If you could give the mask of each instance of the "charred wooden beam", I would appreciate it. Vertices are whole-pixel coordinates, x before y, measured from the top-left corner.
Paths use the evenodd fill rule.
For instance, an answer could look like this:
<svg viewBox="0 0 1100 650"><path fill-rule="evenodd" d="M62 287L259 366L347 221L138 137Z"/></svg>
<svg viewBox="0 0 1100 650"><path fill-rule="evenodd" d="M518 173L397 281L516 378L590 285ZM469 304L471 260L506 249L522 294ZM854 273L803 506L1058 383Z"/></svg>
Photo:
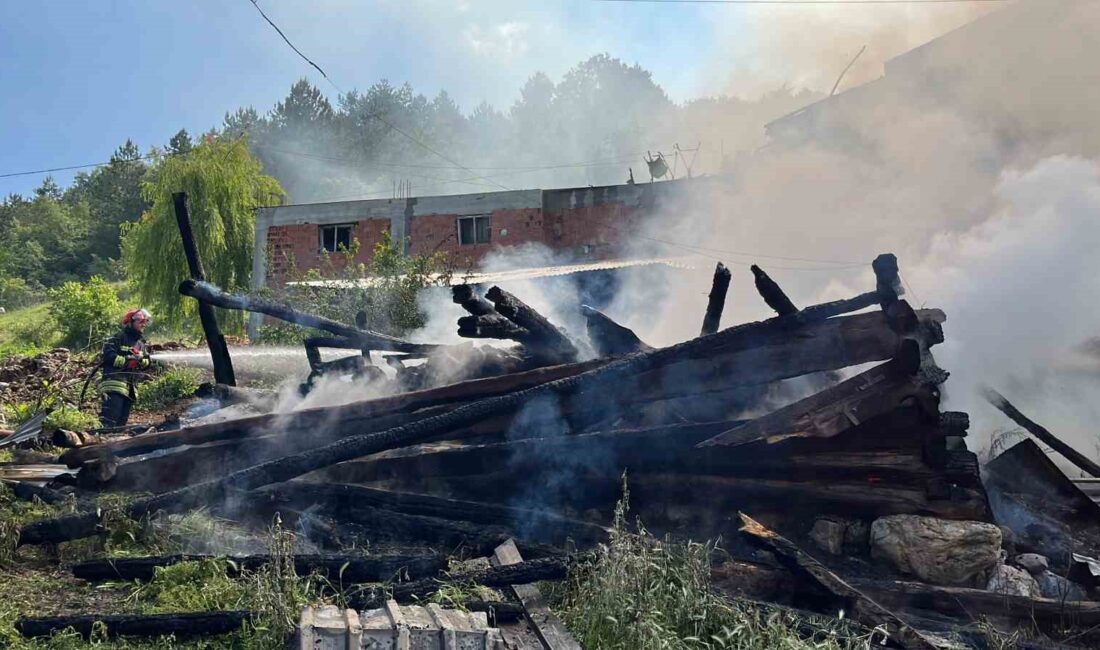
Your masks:
<svg viewBox="0 0 1100 650"><path fill-rule="evenodd" d="M853 580L851 584L886 606L907 610L916 609L932 611L965 620L971 620L981 617L1005 617L1024 623L1034 621L1044 628L1054 625L1064 629L1074 625L1082 627L1100 625L1100 602L1086 601L1066 601L1043 598L1032 598L977 589L956 587L946 587L914 582L890 581Z"/></svg>
<svg viewBox="0 0 1100 650"><path fill-rule="evenodd" d="M197 445L218 441L239 439L254 434L267 434L274 430L312 430L322 423L335 428L345 421L373 421L381 416L399 413L411 413L420 409L495 396L526 389L547 382L575 375L608 364L611 360L594 360L586 362L547 367L504 376L470 380L436 388L417 391L330 408L305 409L292 414L268 414L185 428L180 430L140 435L99 445L90 445L63 453L60 460L71 468L77 468L92 459L110 455L131 456L184 445Z"/></svg>
<svg viewBox="0 0 1100 650"><path fill-rule="evenodd" d="M491 313L483 315L462 317L458 319L458 335L467 338L485 338L511 340L526 344L531 343L538 345L533 336L529 331L497 313Z"/></svg>
<svg viewBox="0 0 1100 650"><path fill-rule="evenodd" d="M236 386L234 371L226 342L219 328L213 307L209 304L200 300L198 309L201 324L211 354L215 383ZM187 207L187 195L183 192L173 193L174 209L181 238L192 281L205 283L205 274L194 238Z"/></svg>
<svg viewBox="0 0 1100 650"><path fill-rule="evenodd" d="M913 400L925 408L931 418L938 410L938 402L933 393L912 376L920 366L919 351L914 341L905 341L911 345L902 345L897 358L868 370L834 386L702 442L700 446L722 445L727 446L743 445L762 440L776 441L788 437L832 437L862 422L892 410L906 400Z"/></svg>
<svg viewBox="0 0 1100 650"><path fill-rule="evenodd" d="M640 340L632 330L621 325L598 310L586 305L581 305L580 309L586 320L587 333L597 353L601 356L618 356L652 350L653 348Z"/></svg>
<svg viewBox="0 0 1100 650"><path fill-rule="evenodd" d="M512 584L510 589L517 600L522 604L527 621L546 650L581 650L581 646L548 607L537 585L533 584ZM496 567L512 566L523 564L523 559L513 540L509 539L495 549L491 561Z"/></svg>
<svg viewBox="0 0 1100 650"><path fill-rule="evenodd" d="M894 254L880 254L871 264L876 277L876 291L879 297L879 304L885 310L899 298L904 292L900 279L897 259Z"/></svg>
<svg viewBox="0 0 1100 650"><path fill-rule="evenodd" d="M1055 450L1080 469L1093 477L1100 477L1100 465L1085 456L1061 440L1048 430L1024 415L1002 395L990 387L984 387L982 391L983 396L988 402L1041 441Z"/></svg>
<svg viewBox="0 0 1100 650"><path fill-rule="evenodd" d="M780 316L792 315L799 311L778 284L773 280L758 265L752 265L750 268L754 276L754 282L758 291L767 304Z"/></svg>
<svg viewBox="0 0 1100 650"><path fill-rule="evenodd" d="M778 317L767 321L746 324L665 348L621 358L601 367L524 390L485 399L461 406L447 413L376 433L356 435L301 453L274 460L209 481L145 499L134 500L127 507L127 514L139 518L158 511L220 501L229 491L245 491L288 480L330 465L385 450L419 443L454 428L473 425L487 418L514 411L534 398L572 395L583 391L612 386L680 359L705 357L719 350L731 351L750 348L789 330L794 317ZM20 538L22 544L72 540L94 534L99 520L96 512L84 512L35 522L23 527Z"/></svg>
<svg viewBox="0 0 1100 650"><path fill-rule="evenodd" d="M287 483L268 487L253 493L252 498L246 500L248 510L261 510L265 516L269 513L281 512L288 507L301 512L317 505L322 513L327 513L343 522L358 525L370 539L376 541L409 543L416 541L447 549L463 547L471 548L484 556L510 536L524 538L523 549L534 557L561 555L555 547L528 540L511 526L479 523L433 516L409 514L390 509L377 507L360 501L362 490L359 486L293 481ZM228 515L253 515L253 512L236 512L225 510Z"/></svg>
<svg viewBox="0 0 1100 650"><path fill-rule="evenodd" d="M712 334L718 331L731 278L731 272L722 263L717 262L713 278L711 290L708 297L708 302L702 326L700 335Z"/></svg>
<svg viewBox="0 0 1100 650"><path fill-rule="evenodd" d="M832 594L844 605L843 609L851 614L854 619L870 628L883 627L891 637L907 649L935 650L938 646L923 634L910 626L893 613L842 579L788 540L767 528L746 515L741 513L742 531L775 553L781 564L794 574L820 586Z"/></svg>
<svg viewBox="0 0 1100 650"><path fill-rule="evenodd" d="M318 572L335 581L362 582L385 582L401 574L406 579L434 576L448 567L448 559L441 554L418 555L325 555L295 554L293 558L295 572L302 577ZM152 580L157 568L187 562L218 558L227 559L229 575L237 575L243 570L255 570L272 562L271 555L224 556L185 554L163 556L107 558L80 562L72 566L72 573L77 578L93 582L120 580Z"/></svg>
<svg viewBox="0 0 1100 650"><path fill-rule="evenodd" d="M447 581L459 584L473 584L496 588L507 587L518 584L528 584L543 581L563 580L567 575L571 560L566 557L547 557L505 566L449 574ZM436 579L423 579L389 586L392 591L390 598L401 603L415 602L429 597L440 589L444 583ZM380 607L387 599L387 589L370 587L363 589L360 593L349 596L349 606L365 609Z"/></svg>
<svg viewBox="0 0 1100 650"><path fill-rule="evenodd" d="M484 298L477 294L472 286L467 284L452 287L452 298L454 303L459 305L469 313L474 316L482 316L496 313L492 304Z"/></svg>
<svg viewBox="0 0 1100 650"><path fill-rule="evenodd" d="M42 637L71 628L85 638L89 638L97 624L103 625L107 637L128 636L152 637L172 635L178 638L219 635L238 631L251 615L249 611L212 611L164 614L66 616L42 618L23 618L16 621L15 627L24 637Z"/></svg>
<svg viewBox="0 0 1100 650"><path fill-rule="evenodd" d="M521 529L525 531L525 538L542 540L552 544L561 544L571 538L580 543L591 544L604 540L608 532L605 528L552 513L488 503L459 500L425 494L393 491L356 485L344 485L339 488L346 497L359 504L405 514ZM319 484L295 481L285 484L281 491L284 495L291 491L296 492L294 499L300 502L308 501L308 495L315 489L318 500L325 500L334 488L329 487L317 488Z"/></svg>
<svg viewBox="0 0 1100 650"><path fill-rule="evenodd" d="M523 343L528 347L562 360L575 360L579 350L565 334L542 315L515 296L495 286L486 291L486 297L493 302L495 311L530 333L531 338Z"/></svg>
<svg viewBox="0 0 1100 650"><path fill-rule="evenodd" d="M226 308L261 313L306 327L323 330L357 343L361 348L416 353L430 352L439 346L411 343L391 336L360 329L320 316L299 311L293 308L250 296L229 293L209 283L186 280L179 287L179 293L198 299L201 303Z"/></svg>

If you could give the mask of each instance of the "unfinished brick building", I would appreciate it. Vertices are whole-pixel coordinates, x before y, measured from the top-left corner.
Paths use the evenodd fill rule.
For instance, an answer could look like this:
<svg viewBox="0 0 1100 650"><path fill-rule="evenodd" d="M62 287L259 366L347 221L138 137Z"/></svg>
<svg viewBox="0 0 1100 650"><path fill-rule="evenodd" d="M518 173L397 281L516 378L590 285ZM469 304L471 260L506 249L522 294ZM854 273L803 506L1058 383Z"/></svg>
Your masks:
<svg viewBox="0 0 1100 650"><path fill-rule="evenodd" d="M560 254L561 260L575 262L610 260L624 255L621 244L643 220L660 212L679 193L695 181L668 181L653 183L545 190L521 190L459 195L333 202L261 208L257 216L253 278L253 287L278 285L287 279L293 266L300 272L320 266L325 252L334 252L358 239L357 261L370 262L374 248L386 231L402 245L405 253L420 255L441 251L453 255L456 270L474 270L490 250L536 242ZM337 265L341 256L332 257Z"/></svg>

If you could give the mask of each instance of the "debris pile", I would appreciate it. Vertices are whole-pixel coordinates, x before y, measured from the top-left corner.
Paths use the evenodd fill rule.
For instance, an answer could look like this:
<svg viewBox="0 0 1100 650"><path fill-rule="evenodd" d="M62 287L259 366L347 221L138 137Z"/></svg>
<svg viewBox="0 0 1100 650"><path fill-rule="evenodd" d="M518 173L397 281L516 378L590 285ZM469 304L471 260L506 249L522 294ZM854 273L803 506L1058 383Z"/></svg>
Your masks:
<svg viewBox="0 0 1100 650"><path fill-rule="evenodd" d="M1030 440L1019 443L983 468L966 445L968 415L940 410L941 386L949 376L932 357L947 317L937 309L914 310L901 296L897 259L888 253L873 260L876 289L849 299L799 309L765 271L753 266L755 285L777 316L720 330L721 313L731 274L719 264L697 339L656 349L595 308L577 305L587 320L587 339L576 338L500 287L456 286L453 298L468 314L457 321L461 336L513 340L513 348L415 344L187 280L180 292L217 307L253 310L331 333L305 342L314 378L332 372L385 384L389 396L337 406L255 416L124 438L67 450L59 459L84 491L150 492L125 506L136 519L203 506L238 521L263 523L275 514L306 529L329 556L298 556L295 570L351 570L353 582L376 583L393 564L374 565L347 555L346 548L364 540L394 552L404 581L365 588L347 610L309 609L303 615L302 640L412 634L411 618L422 617L433 635L476 634L490 648L486 623L442 610L404 607L440 589L437 575L454 549L492 558L490 567L461 573L457 580L503 589L508 600L493 605L505 647L578 647L532 583L564 578L587 549L606 540L608 520L627 483L632 511L652 530L680 539L723 539L713 561L713 585L722 592L834 616L839 612L904 648L982 646L989 626L1009 636L1025 631L1038 647L1055 642L1090 647L1100 626L1100 509ZM100 512L89 509L23 527L22 544L56 543L97 534ZM178 556L84 564L75 568L88 579L143 578ZM321 363L318 348L356 350L342 361ZM438 370L460 358L466 361L458 379ZM384 352L390 373L370 364L370 352ZM1023 416L998 395L1001 409ZM237 558L237 566L263 560Z"/></svg>

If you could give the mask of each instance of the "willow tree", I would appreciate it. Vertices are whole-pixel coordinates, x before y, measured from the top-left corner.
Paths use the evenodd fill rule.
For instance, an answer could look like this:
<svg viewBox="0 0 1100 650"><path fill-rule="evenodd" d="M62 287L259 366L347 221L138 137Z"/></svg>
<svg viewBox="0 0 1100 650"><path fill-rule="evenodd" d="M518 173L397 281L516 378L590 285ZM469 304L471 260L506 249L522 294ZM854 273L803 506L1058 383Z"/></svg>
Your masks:
<svg viewBox="0 0 1100 650"><path fill-rule="evenodd" d="M197 310L195 301L178 294L178 284L189 276L173 206L173 193L186 191L190 216L196 242L208 280L231 291L249 288L252 264L255 216L258 207L277 204L285 194L277 181L263 173L259 161L250 154L244 141L209 138L184 155L165 156L148 173L142 185L143 196L151 207L140 220L124 229L122 240L123 263L136 296L160 318L172 325L192 324ZM243 316L223 313L226 325L232 329L243 325Z"/></svg>

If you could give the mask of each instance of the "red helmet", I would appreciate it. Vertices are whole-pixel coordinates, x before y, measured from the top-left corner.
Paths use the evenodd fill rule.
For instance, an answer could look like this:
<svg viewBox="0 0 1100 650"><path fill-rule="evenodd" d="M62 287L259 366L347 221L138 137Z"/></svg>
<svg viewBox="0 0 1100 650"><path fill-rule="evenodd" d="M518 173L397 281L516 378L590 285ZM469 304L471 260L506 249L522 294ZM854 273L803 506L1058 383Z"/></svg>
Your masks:
<svg viewBox="0 0 1100 650"><path fill-rule="evenodd" d="M151 322L152 316L150 312L142 308L127 310L122 320L122 326L130 326L134 321L143 321L147 324Z"/></svg>

